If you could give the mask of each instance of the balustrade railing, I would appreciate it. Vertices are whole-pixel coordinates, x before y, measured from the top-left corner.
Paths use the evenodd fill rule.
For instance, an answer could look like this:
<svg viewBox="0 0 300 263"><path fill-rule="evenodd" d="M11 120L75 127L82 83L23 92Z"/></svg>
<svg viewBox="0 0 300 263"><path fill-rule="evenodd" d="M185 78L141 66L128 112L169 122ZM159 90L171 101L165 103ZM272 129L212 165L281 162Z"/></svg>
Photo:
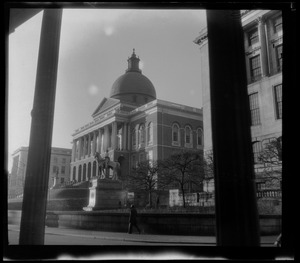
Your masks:
<svg viewBox="0 0 300 263"><path fill-rule="evenodd" d="M260 198L264 197L271 198L275 198L282 197L282 191L279 189L267 189L265 190L261 190L257 191L257 197Z"/></svg>

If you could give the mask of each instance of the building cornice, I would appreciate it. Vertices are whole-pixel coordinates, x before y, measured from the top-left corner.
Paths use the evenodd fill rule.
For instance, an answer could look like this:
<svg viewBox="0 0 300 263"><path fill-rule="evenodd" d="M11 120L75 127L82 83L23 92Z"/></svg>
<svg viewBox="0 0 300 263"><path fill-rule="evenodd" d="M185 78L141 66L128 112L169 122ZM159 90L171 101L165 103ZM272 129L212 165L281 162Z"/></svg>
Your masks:
<svg viewBox="0 0 300 263"><path fill-rule="evenodd" d="M197 108L166 101L156 99L133 110L129 112L120 110L122 104L118 104L116 107L109 109L111 110L106 111L98 117L97 117L92 121L81 127L75 130L75 131L72 135L75 139L93 131L96 128L100 128L112 122L120 120L127 121L134 121L146 114L150 114L158 111L153 109L155 107L161 107L176 110L180 110L180 115L183 112L192 114L197 116L202 113L202 109ZM127 107L128 105L123 104Z"/></svg>

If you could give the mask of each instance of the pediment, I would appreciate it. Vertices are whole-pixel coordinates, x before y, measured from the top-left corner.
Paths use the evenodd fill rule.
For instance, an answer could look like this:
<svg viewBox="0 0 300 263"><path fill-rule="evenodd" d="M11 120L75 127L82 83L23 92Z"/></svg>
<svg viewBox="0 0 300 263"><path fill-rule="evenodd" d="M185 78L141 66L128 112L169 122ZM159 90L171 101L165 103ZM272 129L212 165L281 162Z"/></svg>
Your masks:
<svg viewBox="0 0 300 263"><path fill-rule="evenodd" d="M119 102L120 104L120 100L111 98L103 98L103 99L94 112L93 111L92 117L94 117L110 108L118 104Z"/></svg>

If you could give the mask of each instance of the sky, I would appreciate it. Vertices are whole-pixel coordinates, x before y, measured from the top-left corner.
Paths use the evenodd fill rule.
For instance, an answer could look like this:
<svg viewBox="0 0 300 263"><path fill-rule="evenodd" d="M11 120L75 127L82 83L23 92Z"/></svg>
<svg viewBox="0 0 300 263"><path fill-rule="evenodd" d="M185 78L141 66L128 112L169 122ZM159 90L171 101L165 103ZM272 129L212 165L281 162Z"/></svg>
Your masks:
<svg viewBox="0 0 300 263"><path fill-rule="evenodd" d="M76 129L92 121L92 114L104 97L109 97L111 87L116 79L125 73L127 66L127 59L131 56L134 47L136 55L140 58L140 67L144 75L150 79L156 89L157 99L169 101L198 108L202 108L202 92L200 72L200 47L193 42L198 35L202 28L206 27L206 15L204 10L170 10L114 9L63 9L59 55L54 121L52 143L52 147L72 148L72 135ZM42 16L41 12L17 28L14 33L9 35L8 66L8 159L8 170L11 170L11 156L15 150L22 146L29 146L31 119L30 114L33 104L39 43Z"/></svg>

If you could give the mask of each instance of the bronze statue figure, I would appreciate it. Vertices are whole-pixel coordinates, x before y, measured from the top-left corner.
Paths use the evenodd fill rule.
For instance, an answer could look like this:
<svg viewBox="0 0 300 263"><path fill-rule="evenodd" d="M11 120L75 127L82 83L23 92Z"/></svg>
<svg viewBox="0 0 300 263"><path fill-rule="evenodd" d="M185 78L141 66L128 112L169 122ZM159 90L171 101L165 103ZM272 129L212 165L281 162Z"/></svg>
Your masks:
<svg viewBox="0 0 300 263"><path fill-rule="evenodd" d="M98 164L98 177L103 178L103 174L104 172L104 177L105 179L109 179L109 169L112 169L113 171L113 175L111 179L114 180L119 180L120 178L121 169L120 168L120 164L119 162L111 161L107 152L105 158L102 158L100 154L97 152L96 151L94 158L97 160Z"/></svg>

